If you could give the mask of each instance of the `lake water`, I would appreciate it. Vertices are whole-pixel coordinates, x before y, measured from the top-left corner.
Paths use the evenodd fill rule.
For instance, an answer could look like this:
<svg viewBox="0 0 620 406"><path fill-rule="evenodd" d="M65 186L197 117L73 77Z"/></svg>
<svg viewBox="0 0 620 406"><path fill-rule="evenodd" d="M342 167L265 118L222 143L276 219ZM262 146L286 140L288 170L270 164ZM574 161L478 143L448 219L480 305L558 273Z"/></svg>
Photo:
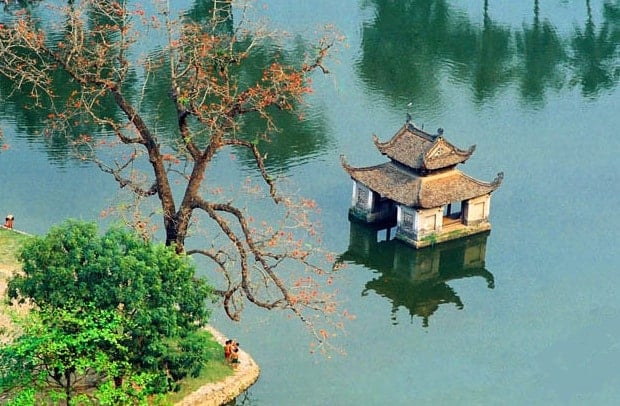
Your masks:
<svg viewBox="0 0 620 406"><path fill-rule="evenodd" d="M212 324L228 336L236 337L262 368L261 378L236 404L266 405L545 404L618 404L620 400L620 262L618 258L620 191L620 89L620 5L617 1L549 2L348 0L260 1L257 10L269 18L275 28L310 36L316 26L332 22L348 40L329 64L332 75L316 77L305 123L288 123L282 130L299 136L272 147L273 168L289 176L303 195L315 199L321 207L326 246L348 264L335 281L341 307L356 316L335 340L347 354L311 355L308 346L311 339L300 324L283 314L247 309L242 323L232 323L217 311ZM476 143L477 149L461 170L486 182L504 170L504 182L491 199L491 233L418 253L393 241L379 241L374 232L347 221L352 183L338 162L341 154L355 167L385 162L370 140L373 133L385 141L403 124L408 110L425 129L445 128L445 137L462 149ZM0 104L0 127L10 148L0 153L0 213L13 212L17 227L36 234L67 218L97 219L116 194L115 183L88 165L76 164L32 134L30 117L7 102ZM242 158L235 164L241 173L246 171ZM433 272L423 264L439 261Z"/></svg>

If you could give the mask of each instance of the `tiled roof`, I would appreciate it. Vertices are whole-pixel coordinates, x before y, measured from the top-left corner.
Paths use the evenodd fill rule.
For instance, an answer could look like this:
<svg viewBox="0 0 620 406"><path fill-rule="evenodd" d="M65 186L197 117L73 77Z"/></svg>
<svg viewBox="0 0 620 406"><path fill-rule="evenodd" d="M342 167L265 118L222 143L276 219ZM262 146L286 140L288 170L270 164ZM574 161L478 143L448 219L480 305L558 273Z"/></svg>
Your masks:
<svg viewBox="0 0 620 406"><path fill-rule="evenodd" d="M433 135L425 132L409 123L406 123L388 142L380 142L376 136L372 137L379 151L391 159L411 168L418 170L436 170L451 167L466 161L472 154L475 150L475 146L471 146L468 150L462 150L456 147L443 138L441 134Z"/></svg>
<svg viewBox="0 0 620 406"><path fill-rule="evenodd" d="M425 208L439 207L452 202L465 200L484 195L493 191L499 187L503 178L503 173L499 173L496 179L489 183L479 181L462 173L456 169L448 169L430 174L426 176L422 176L395 163L390 162L375 166L364 168L355 168L348 165L342 156L342 165L351 178L363 184L376 192L382 197L387 198L405 206Z"/></svg>

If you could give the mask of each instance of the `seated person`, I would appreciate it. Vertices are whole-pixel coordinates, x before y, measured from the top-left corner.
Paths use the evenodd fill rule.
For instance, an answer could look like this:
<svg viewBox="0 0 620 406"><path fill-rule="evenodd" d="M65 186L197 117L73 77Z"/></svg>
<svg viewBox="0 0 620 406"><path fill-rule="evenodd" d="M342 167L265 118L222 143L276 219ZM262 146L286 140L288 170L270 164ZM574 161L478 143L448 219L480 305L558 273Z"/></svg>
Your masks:
<svg viewBox="0 0 620 406"><path fill-rule="evenodd" d="M5 219L5 223L3 226L4 228L11 229L13 228L14 218L12 214L9 214Z"/></svg>

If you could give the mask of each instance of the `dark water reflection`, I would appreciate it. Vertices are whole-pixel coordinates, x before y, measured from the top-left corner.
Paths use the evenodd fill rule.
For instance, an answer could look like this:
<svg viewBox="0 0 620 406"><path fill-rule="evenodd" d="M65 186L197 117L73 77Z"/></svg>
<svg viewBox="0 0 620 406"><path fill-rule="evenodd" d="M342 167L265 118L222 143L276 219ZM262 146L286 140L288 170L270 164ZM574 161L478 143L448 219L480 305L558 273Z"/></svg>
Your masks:
<svg viewBox="0 0 620 406"><path fill-rule="evenodd" d="M593 22L590 1L584 5L585 17L582 26L577 25L570 31L560 35L552 21L540 17L539 1L532 2L531 23L525 23L520 27L512 27L496 20L493 11L502 6L490 1L479 2L483 11L482 25L472 20L470 16L461 12L458 6L449 1L419 0L415 1L373 1L375 18L364 26L362 32L362 56L357 65L360 76L368 87L383 93L398 107L413 101L414 109L425 115L447 102L440 100L442 79L445 74L452 80L469 85L473 101L480 103L489 102L498 92L514 83L519 86L523 100L534 105L543 102L546 90L578 85L585 96L592 97L616 86L620 75L617 52L620 38L620 5L612 2L603 2L603 21L598 26Z"/></svg>
<svg viewBox="0 0 620 406"><path fill-rule="evenodd" d="M83 134L88 134L98 138L110 136L106 129L93 124L88 116L76 116L70 118L63 129L53 128L48 120L57 108L63 108L72 100L71 95L75 89L69 77L59 71L52 86L55 94L54 107L49 99L43 98L38 107L26 88L21 91L14 91L12 82L0 75L0 93L4 101L0 105L0 116L15 124L18 136L28 138L35 147L46 151L54 164L63 166L72 159L81 164L78 154L73 154L71 140ZM261 118L248 116L244 121L244 129L238 136L251 140L257 139L262 153L267 156L266 164L268 169L279 173L318 157L335 144L328 134L321 112L310 106L300 106L300 111L295 114L273 109L273 123L278 131L271 141L264 141L262 136L267 130L265 123ZM130 71L123 85L123 93L132 99L155 133L172 148L177 148L170 141L176 139L178 132L175 106L170 97L171 81L169 67L166 63L168 56L158 45L152 49L144 50L138 49L136 53L147 51L146 62L149 71L138 75L138 65ZM240 87L260 81L264 67L276 58L285 63L295 64L312 45L299 37L291 50L271 42L265 42L254 50L234 74L238 79ZM182 15L195 21L206 21L212 14L212 2L197 1ZM98 103L100 115L121 122L124 118L111 98L103 98ZM89 11L86 16L89 25L96 26L108 23L105 17ZM252 158L245 149L241 149L238 161L248 169L253 169ZM66 27L61 24L57 31L49 33L52 43L61 40ZM223 35L234 35L234 19L230 10L228 30ZM32 6L27 11L36 17L43 18L42 9ZM18 10L11 5L4 16L0 15L0 20L12 18L11 10ZM246 48L254 39L250 37L239 45ZM114 38L101 38L99 40L113 42Z"/></svg>
<svg viewBox="0 0 620 406"><path fill-rule="evenodd" d="M612 2L604 2L603 22L597 25L594 21L591 5L592 1L586 1L587 14L582 27L576 26L570 38L570 45L572 53L571 64L573 71L573 80L581 89L584 96L591 98L596 97L601 91L610 89L616 86L620 77L620 67L618 63L618 48L620 41L620 4Z"/></svg>
<svg viewBox="0 0 620 406"><path fill-rule="evenodd" d="M411 102L415 117L431 118L450 104L442 88L446 79L469 86L471 100L480 104L490 103L502 92L514 85L518 87L522 101L534 108L544 106L547 91L577 86L585 97L592 98L617 86L620 76L618 49L620 41L620 4L604 1L601 23L594 22L590 2L585 2L583 23L561 33L549 19L541 17L539 1L533 1L530 20L519 27L510 26L494 18L495 2L481 1L482 23L475 21L451 2L446 0L386 1L373 0L365 7L374 7L374 18L362 26L360 56L355 65L357 73L370 92L383 94L399 110ZM270 169L278 171L301 164L323 154L335 145L329 137L322 112L309 106L303 117L275 112L275 122L283 133L271 143L262 143L263 150L268 153ZM36 109L28 93L12 92L11 83L0 76L0 116L15 123L19 135L27 137L49 153L51 161L61 165L72 156L67 139L57 132L49 129L46 120L51 110L49 105ZM167 69L154 65L146 84L141 110L164 137L176 132L173 107L169 100L170 78ZM291 62L302 55L309 45L299 41L289 51L269 44L253 54L237 73L250 81L260 77L262 67L276 54ZM97 126L89 125L86 117L75 117L72 122L74 136L85 133L105 136ZM68 77L58 74L54 86L59 102L67 101L73 88ZM211 12L210 2L194 2L185 16L200 22ZM136 102L140 96L141 76L134 71L126 82L125 93L134 94ZM265 129L260 121L250 119L244 135L254 137ZM107 115L119 118L114 106L105 103L100 107ZM155 61L164 57L157 49L151 49L149 59ZM12 5L0 16L0 20L9 19L15 10ZM101 23L102 17L91 13L87 15L91 24ZM29 9L33 15L44 14L32 4ZM232 16L230 30L234 29ZM242 158L241 163L250 162Z"/></svg>
<svg viewBox="0 0 620 406"><path fill-rule="evenodd" d="M385 298L392 303L391 318L393 324L398 324L397 313L401 307L407 310L413 323L414 317L421 318L423 327L428 327L430 317L439 309L440 305L449 304L463 310L464 304L458 293L450 286L449 282L463 278L480 277L489 289L493 289L495 281L492 273L485 268L486 245L489 232L419 250L414 249L397 240L389 239L390 230L374 228L371 226L351 221L350 241L348 250L338 257L338 261L360 265L375 271L375 277L366 284L361 296L366 296L373 292Z"/></svg>

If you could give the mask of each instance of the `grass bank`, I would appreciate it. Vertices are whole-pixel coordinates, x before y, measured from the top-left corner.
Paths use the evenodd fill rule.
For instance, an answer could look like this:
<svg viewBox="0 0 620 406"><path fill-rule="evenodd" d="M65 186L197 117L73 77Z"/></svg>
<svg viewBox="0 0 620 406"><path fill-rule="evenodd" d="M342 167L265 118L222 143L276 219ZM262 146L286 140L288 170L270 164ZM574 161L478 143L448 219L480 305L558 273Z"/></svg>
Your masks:
<svg viewBox="0 0 620 406"><path fill-rule="evenodd" d="M0 227L0 269L8 268L16 270L19 265L16 255L17 252L22 245L30 236L27 234L7 229ZM6 276L3 272L2 277Z"/></svg>
<svg viewBox="0 0 620 406"><path fill-rule="evenodd" d="M233 369L228 365L224 361L220 356L223 352L223 347L209 332L210 340L207 344L209 351L214 355L214 359L208 362L203 369L201 375L196 378L185 379L181 383L181 391L168 394L163 400L163 404L174 404L182 400L191 393L203 386L212 383L219 382L234 374ZM17 231L0 228L0 299L3 303L7 281L14 272L20 269L20 265L17 259L16 255L22 245L31 236ZM5 312L4 302L0 307L0 332L5 331L10 328L10 319Z"/></svg>

